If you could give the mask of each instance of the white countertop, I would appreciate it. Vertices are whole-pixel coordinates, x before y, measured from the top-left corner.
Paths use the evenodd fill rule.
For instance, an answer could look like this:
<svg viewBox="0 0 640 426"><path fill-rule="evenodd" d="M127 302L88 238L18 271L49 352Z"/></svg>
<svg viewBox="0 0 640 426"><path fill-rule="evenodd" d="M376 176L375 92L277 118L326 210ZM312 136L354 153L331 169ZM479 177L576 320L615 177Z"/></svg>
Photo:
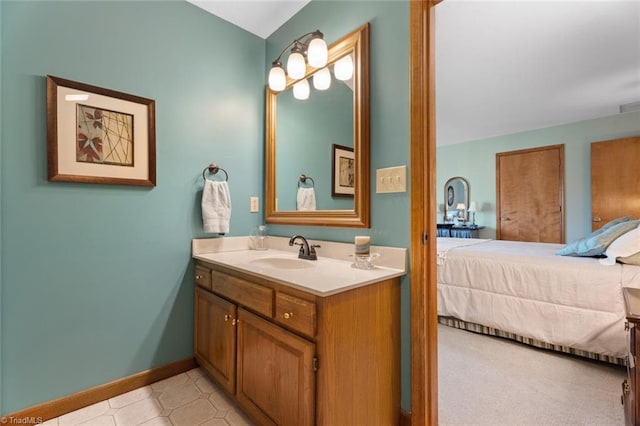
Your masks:
<svg viewBox="0 0 640 426"><path fill-rule="evenodd" d="M319 296L327 296L370 284L405 275L407 250L403 248L372 246L371 252L380 254L373 262L375 267L369 270L352 267L353 244L309 240L310 244L320 244L317 261L299 260L300 269L279 268L261 263L265 259L288 260L297 259L297 247L288 248L288 238L276 237L269 237L270 250L250 250L248 237L233 237L228 238L203 239L193 240L192 247L193 258L219 265L313 293Z"/></svg>

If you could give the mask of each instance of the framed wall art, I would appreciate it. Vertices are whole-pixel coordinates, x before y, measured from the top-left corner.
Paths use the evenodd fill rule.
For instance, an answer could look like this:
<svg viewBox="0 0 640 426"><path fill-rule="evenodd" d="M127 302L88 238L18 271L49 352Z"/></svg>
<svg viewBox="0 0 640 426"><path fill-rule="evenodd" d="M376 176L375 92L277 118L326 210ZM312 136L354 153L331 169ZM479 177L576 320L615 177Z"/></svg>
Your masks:
<svg viewBox="0 0 640 426"><path fill-rule="evenodd" d="M353 148L332 144L332 151L333 155L332 160L332 197L354 197L355 179L355 160Z"/></svg>
<svg viewBox="0 0 640 426"><path fill-rule="evenodd" d="M46 79L47 83L47 128L48 180L53 181L131 185L152 187L156 185L155 118L155 100L149 99L103 88L48 75Z"/></svg>

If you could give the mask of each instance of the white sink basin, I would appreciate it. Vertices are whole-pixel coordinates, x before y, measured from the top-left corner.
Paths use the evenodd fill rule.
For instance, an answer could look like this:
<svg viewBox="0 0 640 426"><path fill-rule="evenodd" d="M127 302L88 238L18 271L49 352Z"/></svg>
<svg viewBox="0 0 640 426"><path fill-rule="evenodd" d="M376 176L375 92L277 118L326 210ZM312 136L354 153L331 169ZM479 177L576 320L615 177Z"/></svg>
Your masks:
<svg viewBox="0 0 640 426"><path fill-rule="evenodd" d="M250 263L259 266L267 267L277 269L302 269L313 268L317 265L314 261L306 260L291 257L264 257L251 260Z"/></svg>

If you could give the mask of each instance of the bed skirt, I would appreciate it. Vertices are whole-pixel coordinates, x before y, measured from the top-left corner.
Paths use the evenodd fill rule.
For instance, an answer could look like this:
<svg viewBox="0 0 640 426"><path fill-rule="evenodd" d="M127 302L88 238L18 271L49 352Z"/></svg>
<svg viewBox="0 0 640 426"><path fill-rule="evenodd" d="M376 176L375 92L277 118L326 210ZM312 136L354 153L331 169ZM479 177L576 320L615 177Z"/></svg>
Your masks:
<svg viewBox="0 0 640 426"><path fill-rule="evenodd" d="M521 336L516 334L504 331L474 323L461 320L452 317L438 316L438 322L443 325L459 329L487 335L509 339L538 348L550 350L578 356L590 359L618 365L626 366L627 362L625 358L621 358L599 354L563 346L548 343L538 340Z"/></svg>

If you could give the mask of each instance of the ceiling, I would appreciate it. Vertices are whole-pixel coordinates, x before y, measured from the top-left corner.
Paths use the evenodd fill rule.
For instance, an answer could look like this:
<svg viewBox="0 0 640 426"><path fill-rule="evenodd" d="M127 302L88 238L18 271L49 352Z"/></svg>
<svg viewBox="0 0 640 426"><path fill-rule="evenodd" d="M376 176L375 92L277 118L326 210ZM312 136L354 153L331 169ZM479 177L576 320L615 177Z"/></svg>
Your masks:
<svg viewBox="0 0 640 426"><path fill-rule="evenodd" d="M640 0L510 0L506 1L468 0L447 0L436 6L436 95L437 145L452 144L618 114L620 105L640 101ZM196 5L263 38L267 37L307 4L307 0L284 1L258 0L246 1L188 0Z"/></svg>
<svg viewBox="0 0 640 426"><path fill-rule="evenodd" d="M312 0L186 0L199 7L264 39L268 37L283 24L287 21L301 9Z"/></svg>
<svg viewBox="0 0 640 426"><path fill-rule="evenodd" d="M616 1L476 1L447 0L436 6L436 108L438 145L451 144L618 114L620 105L640 101L640 0Z"/></svg>

